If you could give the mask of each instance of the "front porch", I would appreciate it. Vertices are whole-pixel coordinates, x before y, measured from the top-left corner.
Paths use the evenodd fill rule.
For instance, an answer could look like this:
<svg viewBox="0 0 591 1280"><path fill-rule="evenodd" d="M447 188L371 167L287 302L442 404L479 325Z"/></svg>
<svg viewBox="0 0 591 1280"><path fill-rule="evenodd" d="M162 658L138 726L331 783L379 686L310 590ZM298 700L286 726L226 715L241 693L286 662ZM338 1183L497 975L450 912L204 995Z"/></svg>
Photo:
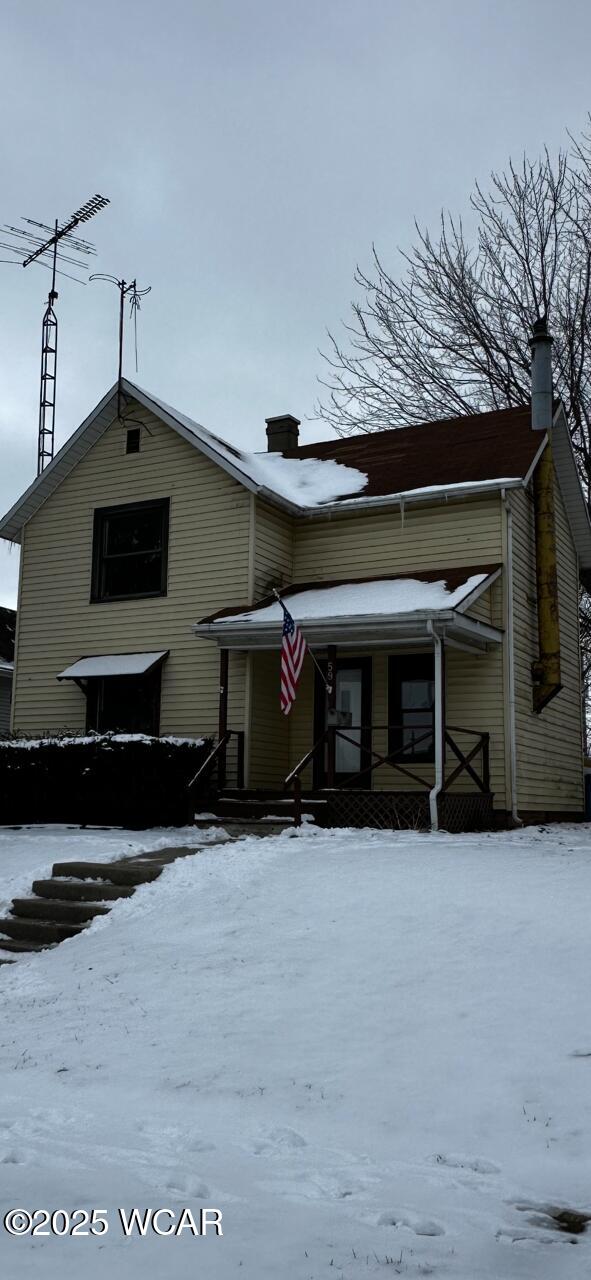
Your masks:
<svg viewBox="0 0 591 1280"><path fill-rule="evenodd" d="M281 628L256 609L238 619L229 614L208 624L208 634L220 644L220 713L216 763L219 793L227 795L230 782L234 805L247 793L254 803L291 813L298 824L312 803L323 802L314 815L327 825L462 830L493 827L493 796L498 791L501 810L505 808L502 633L488 622L451 610L431 610L429 615L391 618L364 616L301 621L309 649L290 716L282 716L279 703ZM243 735L227 722L228 695L234 661L244 663L246 654L246 715Z"/></svg>

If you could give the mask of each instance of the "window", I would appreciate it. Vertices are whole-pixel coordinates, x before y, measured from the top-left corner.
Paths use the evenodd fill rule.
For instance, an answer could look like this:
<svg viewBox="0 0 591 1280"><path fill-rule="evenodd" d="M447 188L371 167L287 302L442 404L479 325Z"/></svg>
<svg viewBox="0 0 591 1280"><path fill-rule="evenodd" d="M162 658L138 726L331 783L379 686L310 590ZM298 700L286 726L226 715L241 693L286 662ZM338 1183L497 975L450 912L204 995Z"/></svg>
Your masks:
<svg viewBox="0 0 591 1280"><path fill-rule="evenodd" d="M126 437L126 454L136 454L140 452L141 428L132 428L127 430Z"/></svg>
<svg viewBox="0 0 591 1280"><path fill-rule="evenodd" d="M169 499L150 501L95 510L91 602L141 597L166 595L169 510Z"/></svg>
<svg viewBox="0 0 591 1280"><path fill-rule="evenodd" d="M405 749L401 759L429 762L434 761L434 659L431 654L394 657L389 658L389 753Z"/></svg>
<svg viewBox="0 0 591 1280"><path fill-rule="evenodd" d="M87 731L107 732L140 733L157 736L159 732L161 676L161 667L140 676L103 677L88 681L87 704Z"/></svg>

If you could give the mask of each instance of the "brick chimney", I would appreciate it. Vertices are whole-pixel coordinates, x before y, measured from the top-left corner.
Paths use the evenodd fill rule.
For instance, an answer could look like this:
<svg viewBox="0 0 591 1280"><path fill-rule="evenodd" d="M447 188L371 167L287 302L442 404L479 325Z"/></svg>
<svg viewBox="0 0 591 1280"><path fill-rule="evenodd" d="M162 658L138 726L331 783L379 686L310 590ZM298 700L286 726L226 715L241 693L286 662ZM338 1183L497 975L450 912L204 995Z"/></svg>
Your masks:
<svg viewBox="0 0 591 1280"><path fill-rule="evenodd" d="M300 420L289 414L266 418L267 447L269 452L278 452L283 454L298 447Z"/></svg>

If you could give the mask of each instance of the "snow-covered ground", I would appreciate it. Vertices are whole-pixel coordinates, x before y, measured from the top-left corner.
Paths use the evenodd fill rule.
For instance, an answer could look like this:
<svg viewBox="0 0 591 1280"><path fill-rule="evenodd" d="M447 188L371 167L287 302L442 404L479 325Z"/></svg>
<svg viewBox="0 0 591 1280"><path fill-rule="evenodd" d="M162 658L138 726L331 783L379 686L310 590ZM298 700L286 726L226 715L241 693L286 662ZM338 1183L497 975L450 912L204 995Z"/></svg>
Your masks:
<svg viewBox="0 0 591 1280"><path fill-rule="evenodd" d="M84 828L56 824L47 826L0 827L0 916L5 914L13 897L30 896L32 880L50 878L52 863L70 860L108 861L174 845L189 847L215 837L214 829L197 833L194 827L160 829L149 831L129 831L118 828Z"/></svg>
<svg viewBox="0 0 591 1280"><path fill-rule="evenodd" d="M0 1036L0 1214L11 1208L108 1209L109 1233L77 1239L0 1235L2 1276L102 1280L324 1280L433 1275L456 1280L569 1280L591 1274L591 1232L573 1238L552 1229L542 1214L549 1205L591 1210L591 1037L589 968L591 828L566 826L479 837L369 832L320 832L316 829L216 847L180 860L76 939L0 971L3 1015ZM1 832L0 874L15 877L15 862L47 873L60 839L60 857L107 856L184 840L185 833L62 833ZM124 1238L116 1212L117 1205L222 1210L224 1236Z"/></svg>

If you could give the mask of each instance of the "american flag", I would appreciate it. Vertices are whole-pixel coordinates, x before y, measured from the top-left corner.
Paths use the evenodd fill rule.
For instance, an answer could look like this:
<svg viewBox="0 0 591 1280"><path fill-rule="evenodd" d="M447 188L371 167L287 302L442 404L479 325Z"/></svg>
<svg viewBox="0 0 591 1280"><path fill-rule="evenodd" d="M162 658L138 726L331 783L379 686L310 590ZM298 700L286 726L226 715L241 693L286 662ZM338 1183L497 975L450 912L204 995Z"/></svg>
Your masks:
<svg viewBox="0 0 591 1280"><path fill-rule="evenodd" d="M282 636L281 663L281 690L280 695L281 709L284 714L288 715L295 698L299 679L306 651L306 643L297 625L281 600L284 617Z"/></svg>

